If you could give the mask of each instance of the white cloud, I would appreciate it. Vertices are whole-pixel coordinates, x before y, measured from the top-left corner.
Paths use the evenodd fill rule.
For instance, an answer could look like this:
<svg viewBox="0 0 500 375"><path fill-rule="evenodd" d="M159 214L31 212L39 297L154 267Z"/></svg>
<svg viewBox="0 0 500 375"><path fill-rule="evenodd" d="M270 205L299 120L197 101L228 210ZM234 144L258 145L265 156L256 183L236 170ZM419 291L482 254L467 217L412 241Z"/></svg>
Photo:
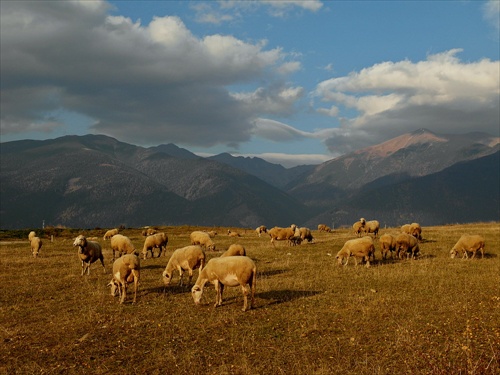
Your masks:
<svg viewBox="0 0 500 375"><path fill-rule="evenodd" d="M427 126L437 132L446 133L473 131L483 131L495 134L499 133L500 62L484 59L474 62L461 62L457 56L461 49L454 49L440 54L428 56L427 60L414 63L407 60L396 62L384 62L352 73L347 76L326 80L317 85L315 95L325 102L332 102L334 107L317 109L324 114L328 114L341 120L343 131L337 137L346 141L357 137L361 140L366 140L366 134L374 135L371 144L389 134L403 133ZM342 113L355 110L356 115L347 116ZM332 151L340 142L329 142Z"/></svg>
<svg viewBox="0 0 500 375"><path fill-rule="evenodd" d="M500 0L488 0L483 6L483 14L484 18L488 21L497 32L496 36L498 40L498 32L500 32Z"/></svg>
<svg viewBox="0 0 500 375"><path fill-rule="evenodd" d="M292 113L296 101L302 96L303 89L278 82L301 66L279 48L266 49L266 41L246 42L229 35L212 34L198 39L179 18L172 16L156 17L147 25L122 16L111 16L107 14L109 7L106 2L81 2L1 2L1 44L2 108L0 120L3 134L36 129L45 131L56 126L57 121L46 114L64 111L83 115L93 123L92 131L114 136L124 141L142 144L156 144L167 141L208 147L217 144L237 144L250 139L255 118L264 113L279 115ZM254 93L232 94L227 87L261 81L264 76L267 83Z"/></svg>

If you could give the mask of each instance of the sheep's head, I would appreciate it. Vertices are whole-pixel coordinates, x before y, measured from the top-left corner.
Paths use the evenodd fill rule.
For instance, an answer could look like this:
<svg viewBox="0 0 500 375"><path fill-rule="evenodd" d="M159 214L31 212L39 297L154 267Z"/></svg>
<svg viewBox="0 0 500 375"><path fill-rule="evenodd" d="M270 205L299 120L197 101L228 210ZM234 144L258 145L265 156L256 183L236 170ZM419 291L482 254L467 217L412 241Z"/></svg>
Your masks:
<svg viewBox="0 0 500 375"><path fill-rule="evenodd" d="M166 286L168 286L170 284L172 276L169 272L168 274L167 271L164 271L162 275L163 277L163 281Z"/></svg>
<svg viewBox="0 0 500 375"><path fill-rule="evenodd" d="M114 279L110 281L107 286L110 287L111 287L111 294L112 296L116 296L118 293L118 285L117 283Z"/></svg>
<svg viewBox="0 0 500 375"><path fill-rule="evenodd" d="M84 247L86 246L86 239L83 235L79 235L75 240L73 244L73 246L77 246Z"/></svg>
<svg viewBox="0 0 500 375"><path fill-rule="evenodd" d="M212 251L215 251L216 249L216 245L214 244L212 244L208 246L208 249Z"/></svg>
<svg viewBox="0 0 500 375"><path fill-rule="evenodd" d="M193 298L195 304L200 304L201 299L203 291L201 287L197 285L194 285L191 290Z"/></svg>
<svg viewBox="0 0 500 375"><path fill-rule="evenodd" d="M458 251L457 250L453 248L453 249L450 250L450 256L452 259L456 257L458 255Z"/></svg>

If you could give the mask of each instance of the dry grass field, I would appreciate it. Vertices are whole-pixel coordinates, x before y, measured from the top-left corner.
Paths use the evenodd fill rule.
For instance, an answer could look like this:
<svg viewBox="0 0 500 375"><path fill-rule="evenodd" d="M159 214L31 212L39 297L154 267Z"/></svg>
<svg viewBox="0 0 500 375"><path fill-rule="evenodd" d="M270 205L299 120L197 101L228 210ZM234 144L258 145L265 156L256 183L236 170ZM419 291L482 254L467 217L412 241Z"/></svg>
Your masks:
<svg viewBox="0 0 500 375"><path fill-rule="evenodd" d="M368 268L349 263L345 268L337 266L335 256L345 241L354 237L348 230L336 230L332 233L320 233L314 229L315 242L291 247L280 241L274 249L267 234L259 238L253 230L236 228L243 236L237 239L227 236L227 228L166 227L169 241L166 256L141 261L141 279L137 304L130 304L131 296L122 306L106 286L111 278L111 252L108 241L102 241L103 230L64 232L52 242L45 237L39 259L31 256L28 241L2 231L0 248L0 374L11 374L305 374L500 374L500 223L481 223L477 224L424 227L420 258L416 260L381 260L378 242L375 262ZM177 274L165 292L161 275L174 249L188 245L190 232L196 229L216 230L217 252L207 252L207 258L217 257L232 243L242 243L258 268L256 305L253 310L241 312L243 302L240 288L225 288L223 306L214 309L215 293L213 286L206 286L201 306L194 305L189 288L177 287ZM93 263L89 276L80 276L81 270L73 240L79 233L98 237L104 251L107 273L103 274L101 265ZM486 255L484 259L450 259L449 251L463 232L482 234L486 240ZM137 248L141 250L144 240L139 229L127 229L120 232L130 237ZM380 233L397 233L399 229L387 228Z"/></svg>

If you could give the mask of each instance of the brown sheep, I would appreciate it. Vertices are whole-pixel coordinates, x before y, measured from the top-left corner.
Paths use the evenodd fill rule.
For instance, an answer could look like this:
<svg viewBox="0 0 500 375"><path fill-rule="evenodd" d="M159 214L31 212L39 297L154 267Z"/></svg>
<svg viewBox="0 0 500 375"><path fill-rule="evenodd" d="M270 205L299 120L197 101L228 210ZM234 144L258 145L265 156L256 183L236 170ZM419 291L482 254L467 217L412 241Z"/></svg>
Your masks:
<svg viewBox="0 0 500 375"><path fill-rule="evenodd" d="M79 235L75 240L73 244L74 247L79 246L78 254L81 261L82 269L82 277L86 271L88 276L90 272L90 265L98 260L100 260L105 274L106 270L104 264L104 259L101 247L99 243L87 240L85 236Z"/></svg>

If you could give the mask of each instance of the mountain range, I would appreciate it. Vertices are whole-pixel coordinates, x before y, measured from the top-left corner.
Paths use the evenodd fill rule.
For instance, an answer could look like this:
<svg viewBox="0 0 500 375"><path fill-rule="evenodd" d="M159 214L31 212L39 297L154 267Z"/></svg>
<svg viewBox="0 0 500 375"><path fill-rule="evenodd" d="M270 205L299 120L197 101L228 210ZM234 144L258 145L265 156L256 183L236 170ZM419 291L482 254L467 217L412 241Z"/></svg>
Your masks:
<svg viewBox="0 0 500 375"><path fill-rule="evenodd" d="M45 141L26 140L0 143L0 228L5 229L41 227L41 223L81 228L158 225L185 225L255 227L262 224L285 226L294 223L315 228L319 222L337 227L350 224L362 216L368 219L378 219L382 225L391 226L413 221L426 225L466 222L499 220L500 139L484 133L472 133L464 135L448 135L436 134L426 129L419 129L386 142L347 154L318 165L307 165L289 168L254 157L234 157L227 153L204 158L171 143L147 148L124 143L104 135L67 136Z"/></svg>

